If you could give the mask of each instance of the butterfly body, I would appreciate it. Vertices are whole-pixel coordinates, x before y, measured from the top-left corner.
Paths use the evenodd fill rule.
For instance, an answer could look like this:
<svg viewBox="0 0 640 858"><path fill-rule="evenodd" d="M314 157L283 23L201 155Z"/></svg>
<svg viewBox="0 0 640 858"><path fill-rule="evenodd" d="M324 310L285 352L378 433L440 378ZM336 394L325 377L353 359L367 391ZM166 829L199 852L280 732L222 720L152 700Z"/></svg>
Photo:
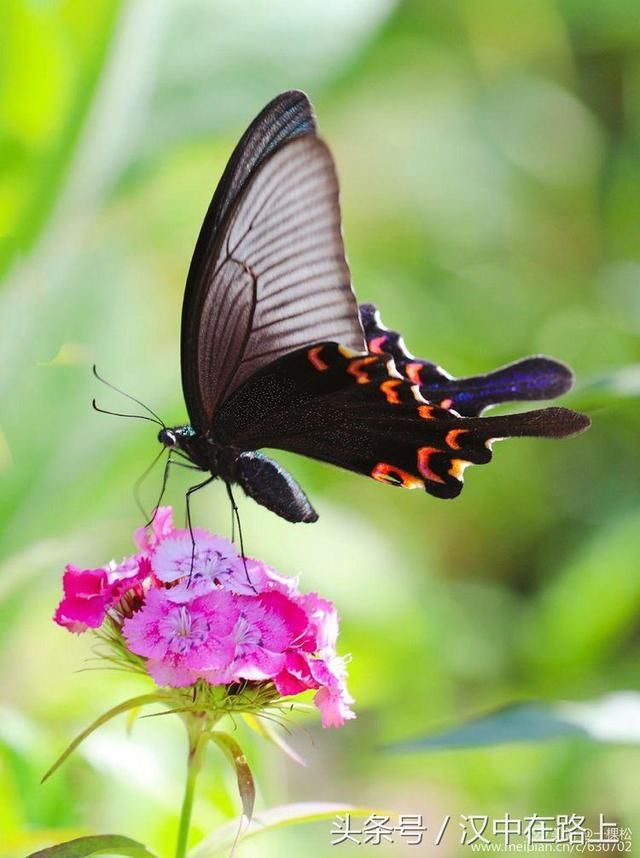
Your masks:
<svg viewBox="0 0 640 858"><path fill-rule="evenodd" d="M190 424L161 430L159 440L211 476L191 491L216 478L240 486L248 496L290 522L314 522L318 516L295 479L260 450L267 448L285 450L356 472L390 485L426 491L439 498L452 498L461 492L464 467L490 461L492 440L516 436L565 437L587 428L589 419L568 409L554 408L497 417L480 417L486 407L505 401L551 398L569 389L573 376L565 365L544 357L529 358L483 376L457 380L429 361L414 358L405 348L400 335L384 327L373 305L357 305L342 240L338 182L329 148L317 136L312 107L304 94L293 90L275 97L252 122L231 156L205 216L189 270L182 309L181 358L183 388Z"/></svg>
<svg viewBox="0 0 640 858"><path fill-rule="evenodd" d="M218 442L210 435L201 435L190 425L163 428L158 434L158 440L167 448L181 452L195 468L210 474L211 480L219 478L228 485L237 484L250 496L285 519L294 522L309 522L317 520L317 514L301 489L288 472L277 463L256 450L245 450Z"/></svg>

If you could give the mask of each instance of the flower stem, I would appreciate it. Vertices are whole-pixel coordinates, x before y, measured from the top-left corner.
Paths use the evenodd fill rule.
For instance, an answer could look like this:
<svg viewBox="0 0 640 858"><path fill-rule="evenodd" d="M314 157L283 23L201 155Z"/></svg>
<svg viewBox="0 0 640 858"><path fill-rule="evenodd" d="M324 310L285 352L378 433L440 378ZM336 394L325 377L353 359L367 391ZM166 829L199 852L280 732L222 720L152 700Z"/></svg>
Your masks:
<svg viewBox="0 0 640 858"><path fill-rule="evenodd" d="M206 737L202 734L206 724L194 725L193 720L188 726L189 738L189 747L187 769L187 777L183 799L176 847L175 858L185 858L187 852L188 840L196 783L202 765L202 761L206 744Z"/></svg>

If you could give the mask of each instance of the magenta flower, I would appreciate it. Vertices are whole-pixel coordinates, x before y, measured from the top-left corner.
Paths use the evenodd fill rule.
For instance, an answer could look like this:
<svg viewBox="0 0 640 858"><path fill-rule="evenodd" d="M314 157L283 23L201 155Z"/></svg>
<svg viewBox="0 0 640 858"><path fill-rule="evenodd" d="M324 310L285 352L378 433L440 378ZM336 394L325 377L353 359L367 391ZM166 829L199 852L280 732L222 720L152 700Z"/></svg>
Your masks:
<svg viewBox="0 0 640 858"><path fill-rule="evenodd" d="M85 632L89 628L97 628L101 626L109 609L117 605L125 593L142 586L143 581L151 575L151 569L147 560L142 557L125 559L119 566L112 564L105 568L82 570L72 565L66 567L63 576L64 597L55 612L54 619L57 623L75 633Z"/></svg>
<svg viewBox="0 0 640 858"><path fill-rule="evenodd" d="M327 652L324 658L315 659L310 662L311 673L318 684L319 689L314 697L314 701L321 713L323 727L338 727L343 725L345 721L356 717L350 706L354 701L346 688L346 679L347 673L345 660L331 652Z"/></svg>
<svg viewBox="0 0 640 858"><path fill-rule="evenodd" d="M269 702L313 689L324 726L339 726L355 715L350 707L353 701L346 688L346 664L336 653L339 619L332 603L315 593L301 594L297 579L283 577L259 560L240 557L230 541L201 530L187 531L173 527L171 507L160 508L151 527L135 532L139 553L102 568L84 571L68 565L63 576L64 595L54 620L75 633L110 623L110 631L102 638L119 652L126 664L143 668L159 686L178 689L204 686L234 695L247 682L256 690L264 688Z"/></svg>
<svg viewBox="0 0 640 858"><path fill-rule="evenodd" d="M290 599L278 592L261 593L257 597L241 596L235 598L237 615L230 637L234 654L222 677L216 681L227 683L242 679L255 680L272 679L283 669L286 659L285 653L306 630L309 621L302 610Z"/></svg>
<svg viewBox="0 0 640 858"><path fill-rule="evenodd" d="M150 674L159 684L180 687L190 685L205 671L218 670L227 666L233 658L234 650L229 638L235 618L234 608L230 603L230 594L220 591L196 598L188 605L170 600L170 591L159 589L148 592L143 608L124 622L123 633L131 651L148 659L147 668Z"/></svg>
<svg viewBox="0 0 640 858"><path fill-rule="evenodd" d="M275 678L275 684L281 695L292 696L309 689L317 689L314 701L321 713L323 727L340 726L347 720L354 718L355 714L349 706L354 702L346 687L346 662L330 650L325 650L324 657L317 658L298 651L288 652L283 670Z"/></svg>
<svg viewBox="0 0 640 858"><path fill-rule="evenodd" d="M169 536L158 543L151 555L151 562L155 573L161 581L169 583L191 576L191 582L196 578L205 578L213 584L222 583L224 579L233 574L234 568L238 564L239 559L233 545L228 540L210 535L197 530L194 533L195 545L189 533L182 531L175 531Z"/></svg>
<svg viewBox="0 0 640 858"><path fill-rule="evenodd" d="M285 662L282 669L274 679L276 687L282 696L292 696L307 690L319 687L312 675L307 654L298 650L292 650L286 653Z"/></svg>
<svg viewBox="0 0 640 858"><path fill-rule="evenodd" d="M64 596L55 613L54 620L74 633L81 633L90 628L98 628L104 621L111 597L111 589L109 584L107 570L103 568L82 570L69 564L65 569L63 576L63 584Z"/></svg>
<svg viewBox="0 0 640 858"><path fill-rule="evenodd" d="M112 604L124 594L133 589L139 590L141 595L145 585L150 585L154 579L152 568L148 559L140 554L125 558L119 565L113 563L108 566L108 577L111 588Z"/></svg>
<svg viewBox="0 0 640 858"><path fill-rule="evenodd" d="M171 507L158 507L152 523L149 527L142 527L135 531L134 538L136 543L143 554L149 554L160 541L170 536L174 532L173 521L173 511Z"/></svg>
<svg viewBox="0 0 640 858"><path fill-rule="evenodd" d="M312 651L329 648L335 650L339 631L337 613L333 604L315 593L310 593L301 596L299 602L309 618L308 641Z"/></svg>

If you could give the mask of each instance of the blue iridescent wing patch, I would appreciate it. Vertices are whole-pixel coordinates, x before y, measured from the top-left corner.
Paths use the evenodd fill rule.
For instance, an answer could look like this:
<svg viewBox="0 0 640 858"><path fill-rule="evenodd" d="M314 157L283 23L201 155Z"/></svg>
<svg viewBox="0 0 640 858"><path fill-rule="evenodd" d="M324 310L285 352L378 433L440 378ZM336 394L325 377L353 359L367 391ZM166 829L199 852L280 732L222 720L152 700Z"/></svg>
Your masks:
<svg viewBox="0 0 640 858"><path fill-rule="evenodd" d="M361 304L359 310L369 351L375 354L390 354L399 373L413 384L418 385L422 397L430 402L468 417L478 416L490 406L508 402L520 402L553 399L566 393L573 385L573 374L567 366L556 360L543 356L531 356L504 366L485 374L455 379L439 366L429 361L414 357L407 349L400 334L385 327L375 306L371 304Z"/></svg>

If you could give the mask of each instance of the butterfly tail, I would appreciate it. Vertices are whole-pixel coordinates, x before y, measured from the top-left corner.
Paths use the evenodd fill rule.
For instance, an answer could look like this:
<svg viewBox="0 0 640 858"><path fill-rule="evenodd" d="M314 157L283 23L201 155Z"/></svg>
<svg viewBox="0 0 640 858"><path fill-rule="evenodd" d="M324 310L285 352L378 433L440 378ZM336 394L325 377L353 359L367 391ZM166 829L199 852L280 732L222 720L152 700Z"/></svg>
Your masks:
<svg viewBox="0 0 640 858"><path fill-rule="evenodd" d="M522 359L486 374L477 376L437 380L428 377L423 380L420 372L420 393L426 399L453 409L463 416L477 416L488 406L509 402L543 400L559 397L571 389L574 379L573 374L567 366L560 362L544 356L535 356Z"/></svg>
<svg viewBox="0 0 640 858"><path fill-rule="evenodd" d="M511 437L531 437L562 438L577 434L588 428L590 421L585 415L560 407L553 407L519 414L491 417L463 417L452 420L444 429L443 443L433 446L422 446L417 449L418 474L425 479L424 487L427 492L439 498L447 499L456 497L462 489L464 471L468 465L486 464L492 457L491 446L493 441Z"/></svg>
<svg viewBox="0 0 640 858"><path fill-rule="evenodd" d="M494 417L469 417L462 420L461 425L471 430L486 441L496 440L511 437L530 437L563 438L578 434L586 430L591 424L590 417L575 411L560 407L551 407L533 411Z"/></svg>
<svg viewBox="0 0 640 858"><path fill-rule="evenodd" d="M397 370L413 384L418 385L421 395L428 401L469 417L479 416L486 407L508 402L545 400L555 398L567 392L573 385L574 377L570 369L559 361L543 356L534 356L525 358L485 374L460 378L453 377L433 362L414 357L407 349L400 334L387 328L383 323L376 307L371 304L363 304L358 307L369 351L375 354L387 353L392 357Z"/></svg>

